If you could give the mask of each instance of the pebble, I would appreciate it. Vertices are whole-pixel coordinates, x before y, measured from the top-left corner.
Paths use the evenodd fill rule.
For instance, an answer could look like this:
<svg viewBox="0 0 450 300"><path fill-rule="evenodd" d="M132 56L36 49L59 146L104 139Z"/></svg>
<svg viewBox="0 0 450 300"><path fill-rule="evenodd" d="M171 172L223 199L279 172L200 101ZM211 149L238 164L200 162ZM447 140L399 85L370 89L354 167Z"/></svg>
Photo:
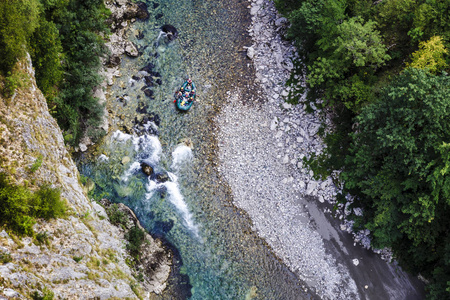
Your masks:
<svg viewBox="0 0 450 300"><path fill-rule="evenodd" d="M259 102L264 104L257 109L243 105L240 101L243 97L237 89L228 94L229 105L224 106L216 120L220 133L218 134L219 148L218 154L221 174L229 184L233 194L233 204L246 211L253 222L255 230L270 246L278 257L294 272L314 283L312 287L321 298L326 298L339 290L339 299L354 299L351 293L358 293L353 280L345 270L332 263L334 259L325 250L322 239L316 230L310 228L311 219L305 213L306 203L302 196L307 195L317 196L317 200L322 203L335 201L333 196L335 188L332 184L314 180L311 171L305 167L302 158L310 158L311 153L319 153L322 148L320 137L316 135L320 119L316 116L305 112L306 106L286 103L283 99L296 91L298 87L287 88L283 85L289 78L295 48L278 35L277 28L286 25L273 6L273 1L259 0L252 2L250 10L252 17L252 25L251 29L253 42L252 49L259 54L251 56L257 79L256 84L266 99ZM255 131L253 124L267 123L268 127L260 126ZM244 149L239 156L236 149ZM304 219L298 217L305 214ZM248 55L250 47L246 50Z"/></svg>

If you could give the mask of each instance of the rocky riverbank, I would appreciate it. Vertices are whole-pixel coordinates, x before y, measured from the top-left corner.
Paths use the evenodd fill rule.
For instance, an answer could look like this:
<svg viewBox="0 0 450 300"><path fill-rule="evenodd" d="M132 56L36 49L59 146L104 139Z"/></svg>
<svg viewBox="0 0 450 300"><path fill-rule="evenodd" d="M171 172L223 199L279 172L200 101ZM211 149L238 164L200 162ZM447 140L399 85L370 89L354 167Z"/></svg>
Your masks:
<svg viewBox="0 0 450 300"><path fill-rule="evenodd" d="M356 244L349 234L340 230L339 223L344 217L331 213L337 190L330 178L323 181L314 180L311 172L303 164L303 158L322 151L324 146L317 134L322 121L317 110L307 114L305 104L293 105L284 102L289 95L302 94L302 101L307 96L302 86L284 86L293 68L292 59L296 57L295 49L290 43L283 40L280 34L287 26L287 20L277 14L272 1L259 0L251 2L252 25L248 32L253 38L253 45L247 46L247 55L253 62L256 72L255 84L260 93L252 99L244 99L240 90L228 90L228 102L216 119L219 130L218 134L220 171L231 187L235 205L247 211L253 222L253 227L267 242L276 254L322 299L422 299L422 285L401 271ZM341 223L342 229L348 229L347 223ZM364 235L358 235L360 241ZM303 78L297 77L301 83Z"/></svg>

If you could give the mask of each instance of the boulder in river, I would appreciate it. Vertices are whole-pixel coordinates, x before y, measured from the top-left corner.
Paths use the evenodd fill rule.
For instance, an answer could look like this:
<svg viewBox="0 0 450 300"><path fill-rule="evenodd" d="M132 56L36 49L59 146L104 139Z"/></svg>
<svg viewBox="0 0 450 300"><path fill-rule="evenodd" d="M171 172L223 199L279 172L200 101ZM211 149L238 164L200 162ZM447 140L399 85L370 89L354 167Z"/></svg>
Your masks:
<svg viewBox="0 0 450 300"><path fill-rule="evenodd" d="M140 69L140 71L144 71L150 74L152 74L153 68L155 68L155 65L151 63L148 63L147 65Z"/></svg>
<svg viewBox="0 0 450 300"><path fill-rule="evenodd" d="M142 161L141 166L143 173L147 175L147 176L151 176L152 175L154 171L152 167L146 163Z"/></svg>
<svg viewBox="0 0 450 300"><path fill-rule="evenodd" d="M169 41L172 41L178 37L178 33L177 29L173 26L168 24L161 26L161 30L165 33L166 33L166 36Z"/></svg>
<svg viewBox="0 0 450 300"><path fill-rule="evenodd" d="M156 179L157 181L162 183L166 182L170 180L169 176L165 173L159 173L157 174L156 175Z"/></svg>
<svg viewBox="0 0 450 300"><path fill-rule="evenodd" d="M124 49L126 54L131 57L135 57L139 56L139 53L137 48L134 44L134 43L128 41L125 45L125 49Z"/></svg>
<svg viewBox="0 0 450 300"><path fill-rule="evenodd" d="M134 18L136 18L142 20L146 20L149 18L149 14L147 5L143 2L140 1L136 3L129 3L127 9L124 13L124 19L126 19L130 20Z"/></svg>
<svg viewBox="0 0 450 300"><path fill-rule="evenodd" d="M124 158L123 156L121 163L123 164L121 165L125 165L129 163L131 159L129 158L131 157L126 156Z"/></svg>
<svg viewBox="0 0 450 300"><path fill-rule="evenodd" d="M153 91L149 89L145 89L144 92L144 94L148 97L153 98L154 93Z"/></svg>

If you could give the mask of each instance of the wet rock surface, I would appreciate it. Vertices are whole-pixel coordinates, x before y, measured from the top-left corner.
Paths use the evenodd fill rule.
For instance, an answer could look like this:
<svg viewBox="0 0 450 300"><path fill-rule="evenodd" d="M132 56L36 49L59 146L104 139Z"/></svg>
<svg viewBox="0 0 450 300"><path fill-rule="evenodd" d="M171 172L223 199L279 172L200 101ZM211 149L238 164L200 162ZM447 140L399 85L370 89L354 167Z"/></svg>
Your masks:
<svg viewBox="0 0 450 300"><path fill-rule="evenodd" d="M345 221L342 212L332 213L338 190L331 179L315 180L312 173L304 164L303 159L322 152L324 148L323 142L317 134L322 123L329 124L312 105L312 113L306 113L307 106L303 104L292 105L284 101L293 95L300 95L300 103L306 99L305 86L301 84L285 87L285 83L294 69L292 59L297 56L293 45L283 40L280 34L286 29L287 20L278 15L271 1L258 0L251 3L252 25L248 31L253 38L253 44L245 48L247 56L253 62L256 72L257 93L251 98L244 97L239 90L228 90L228 101L217 118L220 171L231 187L235 205L247 212L254 223L253 229L266 240L278 257L322 299L423 299L423 286L419 281L400 270L396 265L385 262L379 256L359 245L347 231L351 231L351 224ZM363 233L356 233L356 237L366 248L368 242ZM294 75L300 83L305 81L300 75Z"/></svg>
<svg viewBox="0 0 450 300"><path fill-rule="evenodd" d="M144 232L144 239L139 249L137 250L139 254L139 259L135 260L132 268L133 276L140 279L145 291L152 291L159 295L166 288L168 279L171 271L172 259L173 255L170 250L164 247L159 239L155 239L147 233L132 210L120 202L119 204L116 204L118 210L124 213L126 219L120 223L125 226L117 225L123 235L136 226ZM102 199L100 202L107 210L110 209L113 204L106 199Z"/></svg>

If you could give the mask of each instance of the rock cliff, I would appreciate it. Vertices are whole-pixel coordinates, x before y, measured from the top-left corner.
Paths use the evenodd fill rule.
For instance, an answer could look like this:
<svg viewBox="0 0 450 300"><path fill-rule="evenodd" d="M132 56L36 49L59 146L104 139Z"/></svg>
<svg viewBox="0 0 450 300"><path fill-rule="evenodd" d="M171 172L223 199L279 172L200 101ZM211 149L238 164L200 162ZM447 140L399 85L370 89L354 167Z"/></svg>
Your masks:
<svg viewBox="0 0 450 300"><path fill-rule="evenodd" d="M0 228L0 299L9 298L21 299L54 294L58 298L71 299L148 298L151 292L162 292L170 272L170 253L148 235L145 252L148 256L144 261L151 262L153 269L139 276L130 266L135 265L126 250L125 227L116 227L110 223L104 207L88 199L80 183L78 170L65 147L62 132L49 112L45 98L37 87L29 56L19 67L22 80L22 87L18 88L10 99L0 98L0 171L8 173L16 183L28 186L32 189L46 182L60 189L62 198L67 202L69 209L68 217L49 221L39 220L33 229L40 238L32 237L20 238L8 233ZM31 171L31 167L39 157L43 162L36 171Z"/></svg>

